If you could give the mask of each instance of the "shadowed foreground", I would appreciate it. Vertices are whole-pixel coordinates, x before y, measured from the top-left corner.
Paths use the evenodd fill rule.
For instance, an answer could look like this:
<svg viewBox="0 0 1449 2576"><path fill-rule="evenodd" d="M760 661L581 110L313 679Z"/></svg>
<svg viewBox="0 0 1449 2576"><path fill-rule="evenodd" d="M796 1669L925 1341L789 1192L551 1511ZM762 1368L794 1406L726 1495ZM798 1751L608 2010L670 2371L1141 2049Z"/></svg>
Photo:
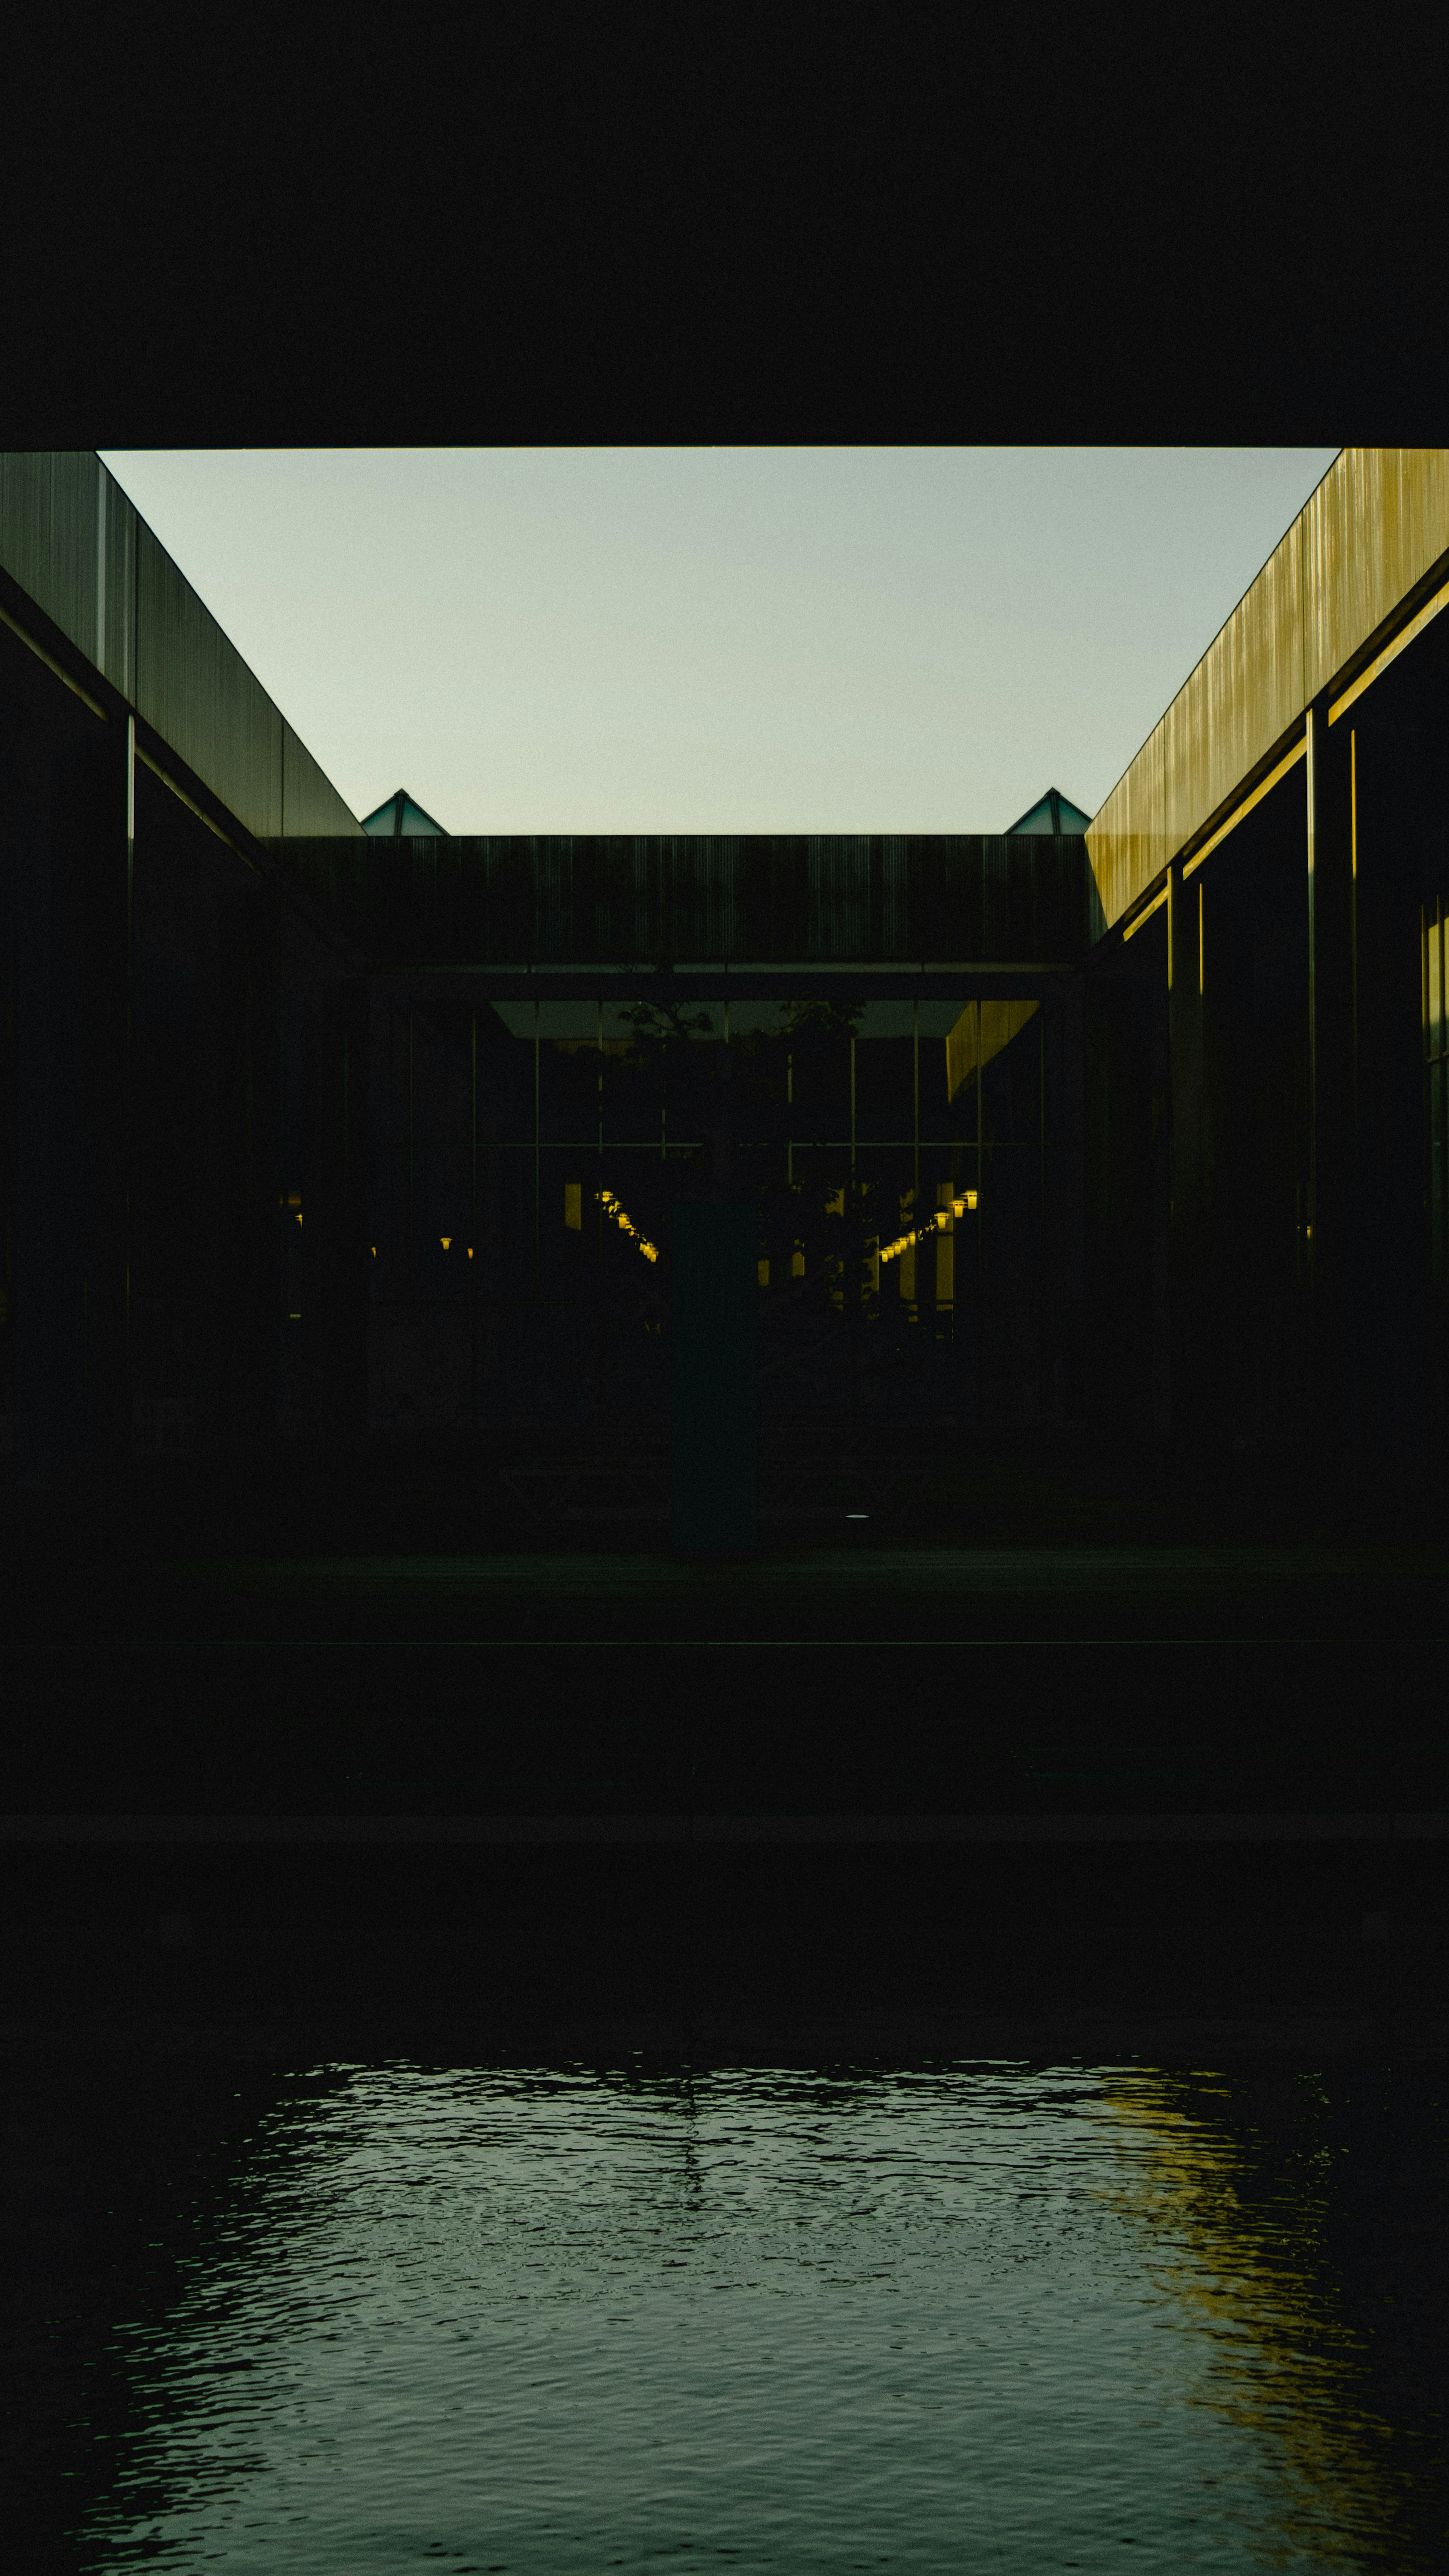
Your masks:
<svg viewBox="0 0 1449 2576"><path fill-rule="evenodd" d="M1219 2070L1243 2135L1293 2167L1304 2085L1326 2106L1335 2194L1325 2222L1378 2409L1419 2480L1397 2563L1430 2565L1442 2500L1443 2068L1449 2052L1443 1850L1449 1804L1441 1710L1444 1551L1426 1517L1348 1512L1258 1483L1221 1503L1098 1476L1094 1526L1086 1471L979 1463L978 1489L922 1533L855 1523L784 1535L737 1564L677 1559L650 1532L571 1526L538 1537L454 1475L352 1489L305 1472L265 1500L167 1484L88 1502L11 1498L16 1602L6 1646L4 2044L12 2300L5 2342L11 2485L37 2535L36 2568L82 2564L64 2535L73 2492L106 2493L103 2451L76 2449L82 2418L120 2437L131 2401L113 2363L117 2321L166 2315L202 2218L307 2069L393 2065L651 2070L666 2086L718 2068L993 2064Z"/></svg>

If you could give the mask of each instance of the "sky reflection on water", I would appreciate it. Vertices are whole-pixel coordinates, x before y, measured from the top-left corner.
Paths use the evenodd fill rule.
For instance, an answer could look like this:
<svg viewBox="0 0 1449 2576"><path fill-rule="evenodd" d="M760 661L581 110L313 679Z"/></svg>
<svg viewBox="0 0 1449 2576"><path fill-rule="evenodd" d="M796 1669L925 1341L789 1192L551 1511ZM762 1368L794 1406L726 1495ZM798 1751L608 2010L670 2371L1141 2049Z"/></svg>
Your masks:
<svg viewBox="0 0 1449 2576"><path fill-rule="evenodd" d="M134 2404L109 2493L86 2520L79 2562L96 2576L140 2566L338 2576L438 2565L461 2573L654 2568L975 2570L1427 2568L1401 2446L1365 2401L1364 2353L1341 2311L1320 2244L1328 2178L1309 2154L1266 2188L1237 2130L1213 2111L1224 2082L1133 2068L639 2074L386 2065L314 2069L259 2129L226 2208L199 2238L167 2318L120 2328Z"/></svg>

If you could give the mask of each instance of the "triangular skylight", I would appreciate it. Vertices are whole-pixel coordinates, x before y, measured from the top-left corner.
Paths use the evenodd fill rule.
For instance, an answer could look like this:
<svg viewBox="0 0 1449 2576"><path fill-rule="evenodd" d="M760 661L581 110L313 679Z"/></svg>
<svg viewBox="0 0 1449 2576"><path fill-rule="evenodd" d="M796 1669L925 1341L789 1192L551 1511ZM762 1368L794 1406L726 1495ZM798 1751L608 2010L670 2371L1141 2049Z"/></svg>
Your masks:
<svg viewBox="0 0 1449 2576"><path fill-rule="evenodd" d="M1055 788L1049 788L1040 800L1007 830L1009 835L1081 835L1089 828L1092 818Z"/></svg>
<svg viewBox="0 0 1449 2576"><path fill-rule="evenodd" d="M448 837L443 827L415 802L404 788L400 788L362 821L364 831L374 837Z"/></svg>

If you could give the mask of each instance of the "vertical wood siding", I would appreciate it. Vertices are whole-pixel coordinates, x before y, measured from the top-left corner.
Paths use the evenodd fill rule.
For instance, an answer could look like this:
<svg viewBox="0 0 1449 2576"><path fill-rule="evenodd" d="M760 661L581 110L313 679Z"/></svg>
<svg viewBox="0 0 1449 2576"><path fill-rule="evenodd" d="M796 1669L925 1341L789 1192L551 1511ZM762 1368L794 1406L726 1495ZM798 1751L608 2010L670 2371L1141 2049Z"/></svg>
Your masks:
<svg viewBox="0 0 1449 2576"><path fill-rule="evenodd" d="M1095 817L1085 836L1104 928L1116 923L1174 856L1229 808L1236 795L1287 745L1310 700L1334 681L1449 553L1449 449L1344 449Z"/></svg>

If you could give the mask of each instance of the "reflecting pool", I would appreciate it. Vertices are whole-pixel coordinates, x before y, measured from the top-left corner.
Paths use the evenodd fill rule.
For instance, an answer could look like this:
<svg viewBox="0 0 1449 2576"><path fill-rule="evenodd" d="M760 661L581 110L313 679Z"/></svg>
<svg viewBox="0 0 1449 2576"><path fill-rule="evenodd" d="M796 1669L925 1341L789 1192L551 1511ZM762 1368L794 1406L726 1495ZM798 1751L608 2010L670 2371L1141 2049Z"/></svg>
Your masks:
<svg viewBox="0 0 1449 2576"><path fill-rule="evenodd" d="M923 2071L481 2069L392 2062L307 2069L262 2124L196 2239L165 2315L119 2326L130 2404L113 2471L78 2534L80 2565L352 2576L368 2570L545 2571L727 2566L737 2570L1295 2569L1434 2566L1412 2455L1371 2404L1362 2341L1339 2296L1320 2227L1331 2178L1308 2151L1265 2181L1240 2127L1215 2110L1225 2079L1131 2067L951 2065Z"/></svg>

